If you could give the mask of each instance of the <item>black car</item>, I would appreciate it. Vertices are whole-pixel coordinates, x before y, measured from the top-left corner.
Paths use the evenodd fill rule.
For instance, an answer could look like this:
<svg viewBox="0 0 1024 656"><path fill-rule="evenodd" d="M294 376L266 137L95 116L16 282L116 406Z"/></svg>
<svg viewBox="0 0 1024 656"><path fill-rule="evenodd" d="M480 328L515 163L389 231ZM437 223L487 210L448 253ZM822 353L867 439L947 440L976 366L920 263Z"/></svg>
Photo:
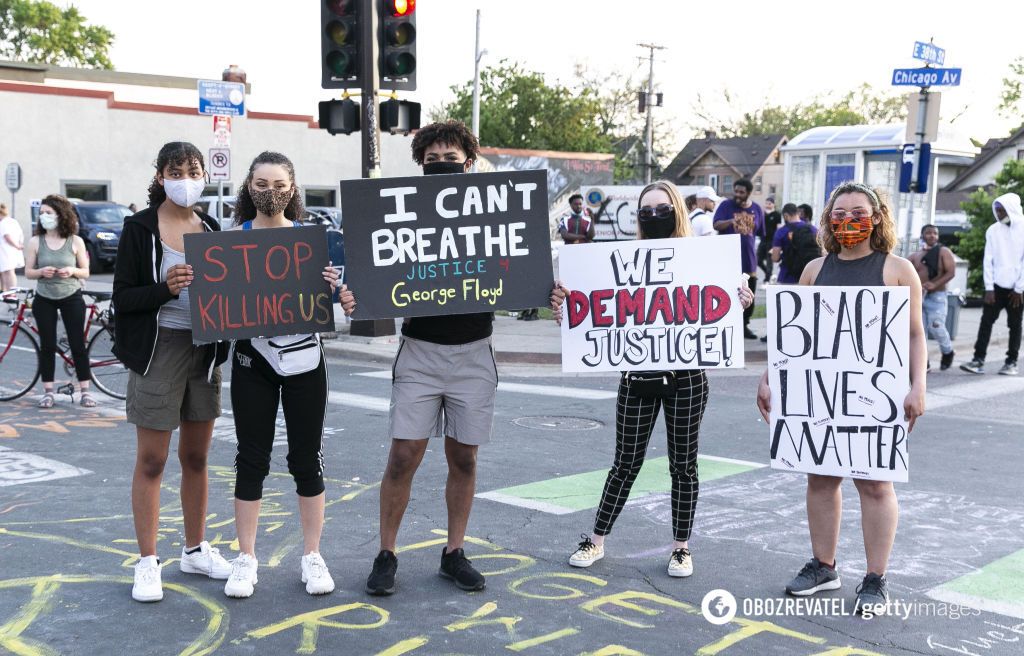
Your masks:
<svg viewBox="0 0 1024 656"><path fill-rule="evenodd" d="M79 233L86 245L90 259L90 271L94 273L102 272L104 268L113 266L125 218L133 213L127 206L105 201L77 201L72 201L79 216Z"/></svg>

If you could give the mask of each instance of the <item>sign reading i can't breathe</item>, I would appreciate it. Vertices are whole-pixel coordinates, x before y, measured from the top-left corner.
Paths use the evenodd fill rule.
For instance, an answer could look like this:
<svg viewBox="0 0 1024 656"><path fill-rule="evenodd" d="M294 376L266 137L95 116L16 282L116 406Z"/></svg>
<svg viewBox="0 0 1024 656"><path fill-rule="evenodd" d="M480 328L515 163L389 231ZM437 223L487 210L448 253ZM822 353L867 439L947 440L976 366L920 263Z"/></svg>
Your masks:
<svg viewBox="0 0 1024 656"><path fill-rule="evenodd" d="M655 371L743 366L742 308L737 294L741 278L739 259L740 239L738 235L695 238L657 239L576 245L560 249L559 276L571 291L564 304L562 330L562 369L567 372L646 370Z"/></svg>
<svg viewBox="0 0 1024 656"><path fill-rule="evenodd" d="M905 287L805 287L772 285L767 287L769 382L771 390L770 436L771 467L778 469L844 477L906 482L908 478L908 433L902 405L909 390L909 289Z"/></svg>
<svg viewBox="0 0 1024 656"><path fill-rule="evenodd" d="M185 261L192 266L194 277L189 289L193 343L331 331L335 328L330 286L322 277L323 268L328 265L327 242L324 225L310 227L237 230L185 234Z"/></svg>
<svg viewBox="0 0 1024 656"><path fill-rule="evenodd" d="M547 178L543 170L340 181L340 190L345 221L346 282L356 295L357 303L353 318L368 319L459 314L504 309L522 309L547 305L553 279L548 214Z"/></svg>

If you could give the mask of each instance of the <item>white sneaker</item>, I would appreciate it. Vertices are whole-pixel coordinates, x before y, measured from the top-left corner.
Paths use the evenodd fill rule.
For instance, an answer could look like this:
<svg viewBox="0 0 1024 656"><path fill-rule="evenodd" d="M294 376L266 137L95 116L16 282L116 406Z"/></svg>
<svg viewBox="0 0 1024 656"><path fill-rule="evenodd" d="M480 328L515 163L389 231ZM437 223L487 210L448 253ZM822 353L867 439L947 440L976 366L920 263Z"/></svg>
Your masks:
<svg viewBox="0 0 1024 656"><path fill-rule="evenodd" d="M255 585L258 581L257 575L258 561L248 554L243 553L231 562L231 571L224 588L225 596L236 598L247 598L253 594Z"/></svg>
<svg viewBox="0 0 1024 656"><path fill-rule="evenodd" d="M599 545L594 543L588 535L580 535L583 539L579 544L577 550L569 557L569 565L576 567L588 567L604 557L604 550L603 545Z"/></svg>
<svg viewBox="0 0 1024 656"><path fill-rule="evenodd" d="M673 551L668 564L668 575L672 577L687 577L693 575L693 566L690 551L686 548L680 548Z"/></svg>
<svg viewBox="0 0 1024 656"><path fill-rule="evenodd" d="M154 602L162 600L163 596L161 580L161 570L157 556L147 556L139 560L135 567L134 576L134 584L132 590L132 598L137 601L144 602Z"/></svg>
<svg viewBox="0 0 1024 656"><path fill-rule="evenodd" d="M206 540L199 544L199 551L188 555L183 547L180 563L181 572L192 574L203 574L213 579L225 580L232 574L232 566L220 554L218 549L211 546Z"/></svg>
<svg viewBox="0 0 1024 656"><path fill-rule="evenodd" d="M302 582L306 584L306 592L311 595L319 595L331 593L335 588L335 584L321 555L317 552L312 552L303 556L301 560Z"/></svg>

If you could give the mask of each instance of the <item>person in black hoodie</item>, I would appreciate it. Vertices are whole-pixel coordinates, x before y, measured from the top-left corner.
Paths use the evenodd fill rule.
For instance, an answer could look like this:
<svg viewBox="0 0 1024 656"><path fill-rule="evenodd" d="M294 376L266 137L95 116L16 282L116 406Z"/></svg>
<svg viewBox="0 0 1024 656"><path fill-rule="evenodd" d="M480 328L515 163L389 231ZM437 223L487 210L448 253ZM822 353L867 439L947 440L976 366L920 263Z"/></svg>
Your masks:
<svg viewBox="0 0 1024 656"><path fill-rule="evenodd" d="M141 559L136 566L132 597L139 601L159 601L163 597L156 547L160 502L160 485L173 430L179 429L178 454L182 471L180 493L186 533L179 566L182 571L226 580L231 566L204 538L207 497L207 459L215 420L220 414L220 364L227 359L228 343L193 346L188 295L193 270L184 261L184 234L220 230L216 220L192 209L205 187L206 176L202 154L191 142L172 142L162 146L156 161L156 172L149 189L149 207L125 219L115 267L112 302L117 319L114 352L130 370L126 404L127 420L136 425L138 448L132 486L132 506Z"/></svg>

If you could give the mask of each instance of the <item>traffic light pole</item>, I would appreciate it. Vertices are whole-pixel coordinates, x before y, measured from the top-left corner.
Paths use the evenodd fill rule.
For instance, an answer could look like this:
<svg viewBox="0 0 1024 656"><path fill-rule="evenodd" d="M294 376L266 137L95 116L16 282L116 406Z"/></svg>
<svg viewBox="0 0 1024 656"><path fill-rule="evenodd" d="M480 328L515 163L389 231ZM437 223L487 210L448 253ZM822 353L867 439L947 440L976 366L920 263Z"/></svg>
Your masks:
<svg viewBox="0 0 1024 656"><path fill-rule="evenodd" d="M644 173L645 184L650 184L652 180L652 173L654 166L653 151L653 116L651 110L654 103L654 51L660 49L664 49L664 47L652 44L637 44L641 47L649 49L649 73L647 85L645 140L645 175Z"/></svg>
<svg viewBox="0 0 1024 656"><path fill-rule="evenodd" d="M920 87L919 104L915 135L914 150L909 187L909 201L907 215L907 222L903 247L904 256L908 256L912 251L911 245L913 238L914 207L918 188L917 182L921 163L921 152L925 137L927 122L927 111L929 87Z"/></svg>

